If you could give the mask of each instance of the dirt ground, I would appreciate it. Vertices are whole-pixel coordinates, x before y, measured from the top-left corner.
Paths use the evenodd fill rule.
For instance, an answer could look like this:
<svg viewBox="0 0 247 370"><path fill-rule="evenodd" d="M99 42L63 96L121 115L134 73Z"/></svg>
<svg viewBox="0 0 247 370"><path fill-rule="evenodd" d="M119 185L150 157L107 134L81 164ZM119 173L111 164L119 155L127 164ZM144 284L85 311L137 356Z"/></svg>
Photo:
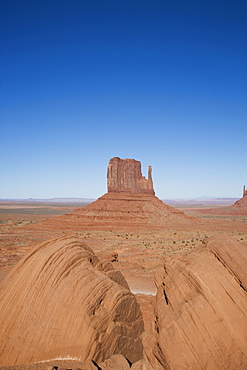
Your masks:
<svg viewBox="0 0 247 370"><path fill-rule="evenodd" d="M78 223L65 224L60 221L59 215L72 212L76 207L75 205L38 204L34 206L27 203L20 204L6 203L0 203L0 277L20 260L30 248L45 240L60 236L79 236L85 239L88 245L97 253L118 253L118 262L114 262L116 268L126 274L137 274L141 276L153 275L158 266L162 265L164 260L168 258L174 258L202 245L203 239L216 234L223 233L232 236L240 241L247 242L247 216L216 215L207 212L208 203L204 208L203 204L188 206L181 205L176 207L189 215L199 218L200 222L193 227L173 225L168 228L147 226L138 228L122 227L117 229L112 225L96 230L94 226Z"/></svg>

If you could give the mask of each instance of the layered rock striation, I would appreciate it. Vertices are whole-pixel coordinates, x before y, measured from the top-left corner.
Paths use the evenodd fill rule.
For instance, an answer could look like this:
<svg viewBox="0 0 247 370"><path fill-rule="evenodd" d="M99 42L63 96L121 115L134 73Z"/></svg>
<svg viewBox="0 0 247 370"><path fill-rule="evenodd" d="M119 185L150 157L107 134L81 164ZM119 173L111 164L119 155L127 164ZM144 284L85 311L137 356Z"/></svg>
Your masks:
<svg viewBox="0 0 247 370"><path fill-rule="evenodd" d="M122 159L115 157L109 161L107 177L108 181L108 192L99 198L94 202L82 208L77 209L69 215L64 216L63 219L68 220L73 219L73 222L82 222L87 225L96 225L102 227L126 226L131 227L138 227L146 225L156 226L160 227L165 225L177 223L186 225L198 222L197 219L188 216L184 213L172 207L165 204L155 196L153 185L151 165L149 166L148 179L142 176L141 169L141 163L133 159Z"/></svg>
<svg viewBox="0 0 247 370"><path fill-rule="evenodd" d="M173 207L166 205L158 198L156 196L139 194L119 193L111 192L113 193L107 193L94 202L82 208L78 208L69 215L64 216L64 219L73 219L74 222L81 221L86 224L91 225L91 224L108 227L120 226L137 227L148 225L160 227L173 224L189 225L197 223L197 219L186 215L182 212Z"/></svg>
<svg viewBox="0 0 247 370"><path fill-rule="evenodd" d="M218 236L206 239L204 248L191 253L184 257L166 263L163 269L157 274L156 281L158 289L156 305L156 323L157 345L154 353L165 369L189 369L193 370L206 369L247 369L247 277L246 273L247 259L247 246L230 237Z"/></svg>
<svg viewBox="0 0 247 370"><path fill-rule="evenodd" d="M131 364L142 359L142 342L139 335L144 331L142 315L138 304L121 273L113 269L111 263L99 259L85 243L76 238L59 238L41 244L24 257L11 271L2 282L0 286L0 366L20 365L26 365L58 358L68 358L81 361L91 360L95 363L101 362L115 354L122 354Z"/></svg>
<svg viewBox="0 0 247 370"><path fill-rule="evenodd" d="M135 194L155 194L153 187L152 174L152 168L150 165L148 168L148 179L142 176L141 167L141 162L133 159L122 159L115 157L110 159L107 172L107 177L108 193L115 192L123 192Z"/></svg>

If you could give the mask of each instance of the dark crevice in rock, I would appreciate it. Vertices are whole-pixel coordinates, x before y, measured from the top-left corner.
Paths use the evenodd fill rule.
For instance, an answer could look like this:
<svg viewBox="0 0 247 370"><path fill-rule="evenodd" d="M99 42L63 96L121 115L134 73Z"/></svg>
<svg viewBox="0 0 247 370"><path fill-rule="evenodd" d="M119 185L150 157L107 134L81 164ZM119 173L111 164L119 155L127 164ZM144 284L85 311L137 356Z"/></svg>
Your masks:
<svg viewBox="0 0 247 370"><path fill-rule="evenodd" d="M246 293L247 291L243 285L242 284L241 282L240 285L240 286Z"/></svg>
<svg viewBox="0 0 247 370"><path fill-rule="evenodd" d="M132 363L126 356L125 358L128 363L131 369L132 366Z"/></svg>
<svg viewBox="0 0 247 370"><path fill-rule="evenodd" d="M167 306L169 303L169 301L166 293L164 289L163 292L164 296Z"/></svg>
<svg viewBox="0 0 247 370"><path fill-rule="evenodd" d="M99 366L98 365L93 359L92 361L93 365L99 370L101 370L103 369Z"/></svg>

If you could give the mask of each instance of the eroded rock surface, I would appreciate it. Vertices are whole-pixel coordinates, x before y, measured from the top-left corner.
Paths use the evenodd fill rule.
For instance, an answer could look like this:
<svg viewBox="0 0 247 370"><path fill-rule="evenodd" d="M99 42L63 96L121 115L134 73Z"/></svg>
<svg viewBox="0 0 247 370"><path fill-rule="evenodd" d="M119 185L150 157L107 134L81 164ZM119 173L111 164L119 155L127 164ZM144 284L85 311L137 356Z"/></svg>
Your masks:
<svg viewBox="0 0 247 370"><path fill-rule="evenodd" d="M246 190L244 190L244 196L236 202L235 203L233 206L233 207L238 208L240 208L238 209L243 211L244 209L247 215L247 197Z"/></svg>
<svg viewBox="0 0 247 370"><path fill-rule="evenodd" d="M150 165L148 171L148 179L142 176L141 167L141 162L133 159L121 159L117 157L113 157L109 162L107 174L108 186L108 192L119 192L136 193L140 193L144 194L146 193L154 195L153 183L152 178L152 169Z"/></svg>
<svg viewBox="0 0 247 370"><path fill-rule="evenodd" d="M247 246L229 237L220 236L206 239L204 247L196 252L192 252L185 257L174 260L165 264L164 268L157 276L156 280L158 288L156 307L156 319L157 345L154 351L155 355L166 369L190 369L194 370L203 369L247 369L247 303L246 282Z"/></svg>
<svg viewBox="0 0 247 370"><path fill-rule="evenodd" d="M0 285L0 366L27 364L58 358L69 358L81 361L91 360L98 364L115 354L121 354L132 363L142 359L142 343L139 335L143 332L143 321L139 306L133 294L129 291L126 281L120 272L114 270L110 262L99 260L90 248L83 242L76 238L58 238L39 245L23 258L6 277Z"/></svg>
<svg viewBox="0 0 247 370"><path fill-rule="evenodd" d="M108 168L108 192L93 202L84 207L78 208L71 213L56 218L56 221L69 222L75 224L80 222L89 227L111 228L118 227L126 227L134 228L147 225L157 226L157 227L174 224L182 225L191 225L199 222L196 218L188 216L185 213L165 204L158 198L154 195L151 165L149 169L148 179L142 176L141 171L141 163L133 159L122 159L115 157L110 160Z"/></svg>
<svg viewBox="0 0 247 370"><path fill-rule="evenodd" d="M131 194L125 193L113 193L107 193L94 202L82 208L77 209L68 215L62 216L64 220L82 221L82 222L96 225L100 225L101 223L110 227L119 226L126 226L133 227L145 225L144 224L158 226L167 225L177 223L175 224L189 225L197 223L199 221L193 217L188 216L184 213L172 207L165 204L154 195Z"/></svg>
<svg viewBox="0 0 247 370"><path fill-rule="evenodd" d="M219 207L207 210L208 213L216 214L235 215L243 216L247 215L247 191L244 185L243 192L243 197L236 201L233 205L224 207ZM205 209L204 211L202 209L202 213L203 212L205 213Z"/></svg>

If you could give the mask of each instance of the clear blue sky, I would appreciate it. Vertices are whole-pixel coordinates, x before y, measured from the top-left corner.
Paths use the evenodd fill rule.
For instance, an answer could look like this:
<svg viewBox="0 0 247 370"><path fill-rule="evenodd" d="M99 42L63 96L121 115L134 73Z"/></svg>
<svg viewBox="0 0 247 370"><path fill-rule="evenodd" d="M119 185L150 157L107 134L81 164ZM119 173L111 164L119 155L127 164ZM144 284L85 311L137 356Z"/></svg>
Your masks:
<svg viewBox="0 0 247 370"><path fill-rule="evenodd" d="M157 196L161 198L183 198L203 196L242 197L242 185L247 184L247 31L247 0L27 0L0 0L1 59L0 114L0 198L98 197L106 192L106 170L110 157L133 158L142 161L143 174L147 176L147 166L152 164L154 184Z"/></svg>

